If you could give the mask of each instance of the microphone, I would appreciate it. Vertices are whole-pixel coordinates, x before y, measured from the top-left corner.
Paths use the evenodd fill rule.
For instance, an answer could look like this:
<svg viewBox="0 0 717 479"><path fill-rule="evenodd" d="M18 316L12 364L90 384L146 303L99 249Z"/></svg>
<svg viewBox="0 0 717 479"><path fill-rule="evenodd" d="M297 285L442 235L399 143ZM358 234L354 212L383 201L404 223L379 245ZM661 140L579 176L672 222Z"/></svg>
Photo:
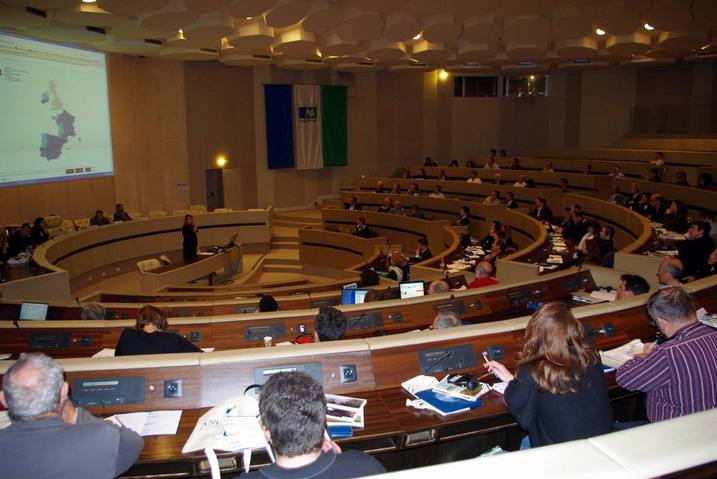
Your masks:
<svg viewBox="0 0 717 479"><path fill-rule="evenodd" d="M13 320L13 325L17 328L19 329L20 327L18 321L18 319L16 318L14 319Z"/></svg>
<svg viewBox="0 0 717 479"><path fill-rule="evenodd" d="M79 298L80 297L75 297L75 300L80 307L82 306L80 301Z"/></svg>
<svg viewBox="0 0 717 479"><path fill-rule="evenodd" d="M365 317L366 317L366 313L365 311L361 313L358 318L353 321L351 325L346 328L349 330L353 330L356 326L360 324L361 320Z"/></svg>
<svg viewBox="0 0 717 479"><path fill-rule="evenodd" d="M314 303L312 298L311 293L309 290L306 290L306 295L307 295L309 299L310 307L312 308L314 307Z"/></svg>
<svg viewBox="0 0 717 479"><path fill-rule="evenodd" d="M454 357L453 356L453 352L449 350L450 351L447 351L437 359L430 364L426 369L425 367L423 373L429 373L437 364L446 359Z"/></svg>

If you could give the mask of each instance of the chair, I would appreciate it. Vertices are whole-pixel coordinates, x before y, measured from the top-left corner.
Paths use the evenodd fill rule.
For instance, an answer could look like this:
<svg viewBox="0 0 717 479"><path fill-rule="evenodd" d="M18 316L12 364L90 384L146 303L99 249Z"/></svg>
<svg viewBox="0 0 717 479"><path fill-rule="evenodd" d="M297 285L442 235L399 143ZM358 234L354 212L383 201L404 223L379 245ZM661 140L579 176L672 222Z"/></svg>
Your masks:
<svg viewBox="0 0 717 479"><path fill-rule="evenodd" d="M60 227L65 234L72 232L74 232L76 229L75 223L71 220L67 219L64 219Z"/></svg>
<svg viewBox="0 0 717 479"><path fill-rule="evenodd" d="M187 209L176 209L171 212L172 216L183 215L189 214Z"/></svg>
<svg viewBox="0 0 717 479"><path fill-rule="evenodd" d="M194 205L190 205L189 209L190 213L195 214L200 214L207 213L207 209L205 205L200 204L196 204Z"/></svg>
<svg viewBox="0 0 717 479"><path fill-rule="evenodd" d="M162 267L163 265L160 260L155 258L150 258L152 259L142 260L135 263L140 272L145 272Z"/></svg>
<svg viewBox="0 0 717 479"><path fill-rule="evenodd" d="M166 211L162 210L154 210L149 212L149 218L154 219L164 217L168 216L167 215Z"/></svg>
<svg viewBox="0 0 717 479"><path fill-rule="evenodd" d="M233 211L232 208L217 208L212 212L217 213L228 213Z"/></svg>

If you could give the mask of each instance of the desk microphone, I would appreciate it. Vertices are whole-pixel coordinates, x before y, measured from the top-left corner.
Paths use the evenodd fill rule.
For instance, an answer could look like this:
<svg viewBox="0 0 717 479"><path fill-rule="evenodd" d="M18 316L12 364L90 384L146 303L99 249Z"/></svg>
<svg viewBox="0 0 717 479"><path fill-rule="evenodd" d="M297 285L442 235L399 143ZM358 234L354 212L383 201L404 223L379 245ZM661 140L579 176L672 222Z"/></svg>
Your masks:
<svg viewBox="0 0 717 479"><path fill-rule="evenodd" d="M365 317L366 317L366 313L364 312L362 312L357 319L355 319L352 323L352 324L347 327L347 330L353 330L356 326L360 324L361 320Z"/></svg>
<svg viewBox="0 0 717 479"><path fill-rule="evenodd" d="M79 299L79 297L75 297L75 301L77 302L78 306L82 307L81 303Z"/></svg>
<svg viewBox="0 0 717 479"><path fill-rule="evenodd" d="M453 352L449 350L450 351L447 351L437 359L430 364L427 368L424 368L424 373L430 373L433 367L442 361L446 359L454 357L453 356Z"/></svg>
<svg viewBox="0 0 717 479"><path fill-rule="evenodd" d="M311 293L307 288L306 293L307 297L308 296L310 304L311 309L312 308L314 307L314 303L311 294Z"/></svg>
<svg viewBox="0 0 717 479"><path fill-rule="evenodd" d="M14 319L13 320L13 325L17 328L19 329L20 327L18 321L18 319L16 318Z"/></svg>

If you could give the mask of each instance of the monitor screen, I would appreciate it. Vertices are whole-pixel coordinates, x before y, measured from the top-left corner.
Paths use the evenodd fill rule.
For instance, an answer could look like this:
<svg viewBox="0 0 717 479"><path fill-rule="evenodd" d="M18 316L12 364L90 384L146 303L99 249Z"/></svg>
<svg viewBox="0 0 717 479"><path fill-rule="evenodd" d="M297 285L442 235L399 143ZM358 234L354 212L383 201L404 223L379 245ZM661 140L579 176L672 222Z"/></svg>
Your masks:
<svg viewBox="0 0 717 479"><path fill-rule="evenodd" d="M358 283L354 282L355 283L350 283L343 286L343 289L357 289L358 287Z"/></svg>
<svg viewBox="0 0 717 479"><path fill-rule="evenodd" d="M40 303L22 303L20 310L20 320L46 320L48 309L48 304Z"/></svg>
<svg viewBox="0 0 717 479"><path fill-rule="evenodd" d="M353 291L355 291L355 304L361 304L365 302L365 298L368 292L368 290L357 290L359 289Z"/></svg>
<svg viewBox="0 0 717 479"><path fill-rule="evenodd" d="M400 296L402 299L422 296L425 294L424 289L424 281L414 281L412 282L406 282L400 284Z"/></svg>
<svg viewBox="0 0 717 479"><path fill-rule="evenodd" d="M342 289L342 296L341 305L347 305L360 304L364 302L366 294L368 293L368 290L348 289Z"/></svg>

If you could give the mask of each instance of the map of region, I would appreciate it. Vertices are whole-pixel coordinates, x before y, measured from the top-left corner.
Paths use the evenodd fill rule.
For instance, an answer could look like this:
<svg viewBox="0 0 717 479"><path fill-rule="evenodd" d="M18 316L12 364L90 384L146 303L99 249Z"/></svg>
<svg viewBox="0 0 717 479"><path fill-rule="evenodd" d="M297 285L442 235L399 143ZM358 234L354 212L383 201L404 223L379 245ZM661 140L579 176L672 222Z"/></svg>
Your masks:
<svg viewBox="0 0 717 479"><path fill-rule="evenodd" d="M57 134L45 133L41 133L40 151L40 155L48 160L54 160L59 158L62 153L62 147L68 142L68 138L76 136L75 126L75 117L71 114L64 110L63 105L56 90L55 82L51 81L49 85L49 92L43 92L41 99L41 104L46 104L52 98L50 104L52 110L63 110L52 118L59 128Z"/></svg>

